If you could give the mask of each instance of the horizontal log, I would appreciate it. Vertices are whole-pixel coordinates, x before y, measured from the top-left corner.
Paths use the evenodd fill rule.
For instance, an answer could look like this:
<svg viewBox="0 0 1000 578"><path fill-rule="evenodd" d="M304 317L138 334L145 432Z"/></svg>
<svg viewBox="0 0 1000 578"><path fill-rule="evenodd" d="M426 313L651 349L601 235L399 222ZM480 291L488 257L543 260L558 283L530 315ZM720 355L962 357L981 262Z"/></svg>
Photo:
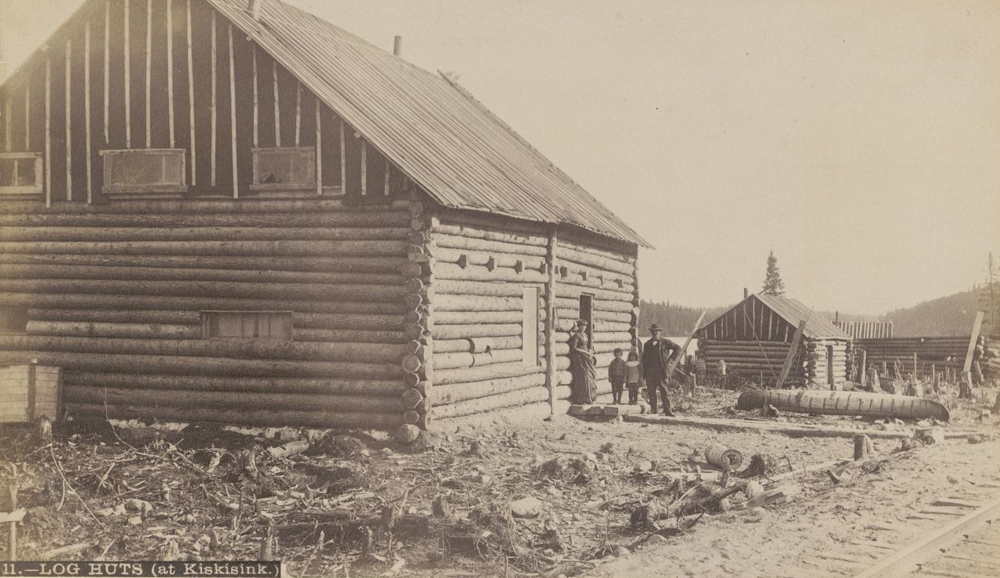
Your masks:
<svg viewBox="0 0 1000 578"><path fill-rule="evenodd" d="M10 202L4 204L5 214L31 215L36 214L82 214L86 215L103 214L119 215L124 214L246 214L289 213L317 213L332 212L358 214L371 214L398 211L409 216L408 208L411 201L404 199L396 200L387 206L345 205L341 199L319 199L313 197L306 199L249 199L241 198L237 200L227 198L170 200L156 199L116 200L107 204L95 205L76 203L55 203L50 207L32 201Z"/></svg>
<svg viewBox="0 0 1000 578"><path fill-rule="evenodd" d="M569 347L568 343L554 343L552 347L553 347L553 351L554 355L559 356L564 356L568 355L569 351Z"/></svg>
<svg viewBox="0 0 1000 578"><path fill-rule="evenodd" d="M331 302L282 300L165 296L108 295L88 294L33 294L0 292L0 306L20 306L37 309L80 309L163 310L230 310L253 311L292 311L306 313L354 313L388 315L403 315L405 307L402 303L353 301Z"/></svg>
<svg viewBox="0 0 1000 578"><path fill-rule="evenodd" d="M134 228L138 229L216 227L263 228L271 227L284 229L295 228L409 228L410 216L403 211L371 211L367 212L338 212L251 214L207 214L189 213L167 214L7 214L0 215L0 227L65 228L77 227L98 228Z"/></svg>
<svg viewBox="0 0 1000 578"><path fill-rule="evenodd" d="M602 279L600 275L592 275L584 276L571 273L564 275L560 274L558 278L558 283L562 286L576 287L585 293L591 289L610 291L617 293L626 294L630 297L633 296L635 289L631 283L622 283L620 284L615 281L607 279Z"/></svg>
<svg viewBox="0 0 1000 578"><path fill-rule="evenodd" d="M769 404L783 411L825 415L840 415L921 419L932 418L948 422L950 418L948 409L938 402L917 397L899 396L881 393L853 392L795 391L778 390L746 392L740 395L736 408L744 410L756 409Z"/></svg>
<svg viewBox="0 0 1000 578"><path fill-rule="evenodd" d="M620 332L629 333L633 328L631 324L599 320L595 320L593 324L593 330L595 333ZM556 330L569 332L575 328L577 320L575 319L562 318L556 321Z"/></svg>
<svg viewBox="0 0 1000 578"><path fill-rule="evenodd" d="M477 383L469 383L453 384L442 386L435 386L433 390L433 399L436 415L439 407L472 399L477 399L489 396L502 394L545 385L545 375L540 373L510 378L495 379Z"/></svg>
<svg viewBox="0 0 1000 578"><path fill-rule="evenodd" d="M522 298L524 289L522 285L511 283L502 283L460 280L434 280L432 284L436 292L435 297L448 295L457 296L515 297Z"/></svg>
<svg viewBox="0 0 1000 578"><path fill-rule="evenodd" d="M491 270L485 266L473 265L462 266L450 263L435 263L434 268L434 275L436 280L461 280L495 282L502 281L517 283L546 283L548 276L536 270L525 269L518 273L514 268L502 267L496 267Z"/></svg>
<svg viewBox="0 0 1000 578"><path fill-rule="evenodd" d="M593 309L596 311L605 311L623 313L638 313L638 308L629 301L612 301L604 299L595 299L593 303ZM566 310L578 310L579 306L579 295L571 298L564 293L562 287L557 287L554 303L559 309Z"/></svg>
<svg viewBox="0 0 1000 578"><path fill-rule="evenodd" d="M403 379L404 370L396 364L361 363L219 358L187 356L111 354L63 352L26 351L6 350L0 351L0 364L10 365L27 363L37 359L39 365L56 365L68 370L116 373L222 376L235 377L331 377L357 379Z"/></svg>
<svg viewBox="0 0 1000 578"><path fill-rule="evenodd" d="M543 387L530 387L495 395L456 402L441 406L434 406L434 417L438 419L445 419L495 411L506 408L517 407L530 403L548 400L549 396L547 388Z"/></svg>
<svg viewBox="0 0 1000 578"><path fill-rule="evenodd" d="M524 315L520 308L514 311L481 311L477 312L467 311L439 311L435 305L434 320L436 325L468 325L472 324L521 323ZM544 320L544 315L540 317Z"/></svg>
<svg viewBox="0 0 1000 578"><path fill-rule="evenodd" d="M523 352L519 349L494 350L487 353L467 353L459 352L434 354L433 363L436 370L477 367L502 363L508 363L522 360Z"/></svg>
<svg viewBox="0 0 1000 578"><path fill-rule="evenodd" d="M522 341L520 336L511 336L507 337L485 337L454 339L450 340L435 339L433 347L435 354L460 352L471 353L482 353L488 350L520 349Z"/></svg>
<svg viewBox="0 0 1000 578"><path fill-rule="evenodd" d="M438 247L430 251L434 261L439 264L462 264L466 266L487 266L513 268L517 267L538 272L544 271L545 261L544 257L524 255L513 255L506 253L495 253L458 249L451 249Z"/></svg>
<svg viewBox="0 0 1000 578"><path fill-rule="evenodd" d="M481 367L450 369L444 369L435 372L434 387L457 383L471 383L504 378L521 376L544 372L544 364L537 366L529 366L519 362L499 364Z"/></svg>
<svg viewBox="0 0 1000 578"><path fill-rule="evenodd" d="M613 353L615 349L622 349L625 358L627 358L627 354L631 349L631 344L628 342L597 342L593 346L594 353ZM558 344L557 347L561 346L565 346L566 352L568 355L569 344ZM557 349L557 355L561 355Z"/></svg>
<svg viewBox="0 0 1000 578"><path fill-rule="evenodd" d="M221 256L122 255L26 254L0 254L0 263L30 265L68 265L106 267L186 268L191 269L277 271L303 271L333 273L398 273L408 262L405 257L321 257Z"/></svg>
<svg viewBox="0 0 1000 578"><path fill-rule="evenodd" d="M447 340L477 337L501 337L520 336L522 332L522 328L520 324L483 324L481 325L435 325L431 332L434 339Z"/></svg>
<svg viewBox="0 0 1000 578"><path fill-rule="evenodd" d="M24 226L0 227L0 242L111 242L156 241L300 241L309 240L324 241L347 240L408 240L410 229L406 227L248 227L228 226L206 227L150 227L146 228L109 226L105 227L84 226L80 227Z"/></svg>
<svg viewBox="0 0 1000 578"><path fill-rule="evenodd" d="M443 312L484 312L491 311L508 312L522 312L522 296L512 297L492 297L472 295L451 295L438 293L434 297L434 306L435 314Z"/></svg>
<svg viewBox="0 0 1000 578"><path fill-rule="evenodd" d="M610 242L605 238L599 237L588 233L589 238L585 237L578 237L575 231L570 230L563 233L559 240L559 246L568 250L633 264L637 262L636 245L632 243Z"/></svg>
<svg viewBox="0 0 1000 578"><path fill-rule="evenodd" d="M207 281L127 281L80 279L64 280L56 279L34 280L19 280L1 279L0 292L19 293L63 293L117 295L147 295L279 299L327 300L390 301L402 301L404 290L403 286L369 285L333 285L315 284L211 282Z"/></svg>
<svg viewBox="0 0 1000 578"><path fill-rule="evenodd" d="M87 337L103 337L145 339L202 339L203 328L198 325L115 323L97 323L46 321L28 321L26 328L27 335L48 336Z"/></svg>
<svg viewBox="0 0 1000 578"><path fill-rule="evenodd" d="M501 230L505 232L512 232L531 236L540 235L545 236L551 228L549 224L504 217L493 212L452 209L445 207L436 207L435 214L441 224L480 228L490 231Z"/></svg>
<svg viewBox="0 0 1000 578"><path fill-rule="evenodd" d="M596 343L608 342L621 343L629 343L633 336L627 332L601 332L595 331L593 334L593 342Z"/></svg>
<svg viewBox="0 0 1000 578"><path fill-rule="evenodd" d="M72 322L91 323L191 325L201 326L201 313L197 311L119 310L75 309L28 309L28 318L32 321ZM403 315L352 314L293 313L293 339L300 332L309 329L349 330L397 333L403 325ZM331 333L332 341L382 342L382 339L351 339L351 331L342 331L337 333Z"/></svg>
<svg viewBox="0 0 1000 578"><path fill-rule="evenodd" d="M15 351L27 350L60 351L82 353L114 353L142 355L222 357L246 359L274 359L320 361L342 361L398 364L405 354L404 344L332 343L298 342L273 339L196 339L188 340L166 339L133 339L73 337L0 334L0 349Z"/></svg>
<svg viewBox="0 0 1000 578"><path fill-rule="evenodd" d="M592 312L594 322L603 321L608 321L612 322L633 324L637 318L630 312L626 312L604 311L596 310ZM579 318L579 308L577 302L577 307L571 308L556 308L556 316L560 319L564 319L575 320Z"/></svg>
<svg viewBox="0 0 1000 578"><path fill-rule="evenodd" d="M463 249L499 253L505 253L518 255L539 256L547 256L547 247L484 239L478 239L469 237L444 234L433 234L434 245L442 248Z"/></svg>
<svg viewBox="0 0 1000 578"><path fill-rule="evenodd" d="M431 233L454 236L467 237L492 241L498 241L520 245L527 245L541 247L546 247L548 242L547 237L543 235L520 234L457 224L436 224L431 229Z"/></svg>
<svg viewBox="0 0 1000 578"><path fill-rule="evenodd" d="M335 395L244 392L213 392L182 390L153 390L71 386L64 389L65 400L70 403L183 408L209 407L214 408L238 408L242 410L259 410L263 409L309 411L384 413L405 411L404 405L399 396Z"/></svg>
<svg viewBox="0 0 1000 578"><path fill-rule="evenodd" d="M408 243L404 241L138 241L128 242L0 242L0 253L25 254L78 254L131 255L135 256L152 255L244 256L262 256L267 257L290 256L399 256L407 254Z"/></svg>
<svg viewBox="0 0 1000 578"><path fill-rule="evenodd" d="M555 252L556 260L566 261L595 268L598 270L604 270L625 275L633 275L635 270L634 265L617 260L581 252L563 246L557 245Z"/></svg>
<svg viewBox="0 0 1000 578"><path fill-rule="evenodd" d="M628 304L631 308L634 295L630 292L626 292L612 291L588 287L581 287L574 285L562 283L557 276L556 296L561 298L578 299L582 295L589 295L594 297L594 308L596 309L599 303L621 303Z"/></svg>
<svg viewBox="0 0 1000 578"><path fill-rule="evenodd" d="M340 329L323 329L293 328L292 335L293 341L302 342L349 343L380 344L407 344L411 339L402 331L375 331Z"/></svg>
<svg viewBox="0 0 1000 578"><path fill-rule="evenodd" d="M312 284L402 286L406 279L398 273L325 273L319 272L248 270L225 270L120 266L108 267L81 265L12 265L0 264L0 279L61 279L163 281L200 281L219 282Z"/></svg>
<svg viewBox="0 0 1000 578"><path fill-rule="evenodd" d="M274 410L267 409L253 410L210 408L181 408L132 406L128 407L97 404L82 404L70 403L67 407L71 415L82 417L88 416L115 419L135 419L147 421L186 423L203 422L266 427L285 427L290 426L320 428L392 430L404 424L401 412L383 413Z"/></svg>
<svg viewBox="0 0 1000 578"><path fill-rule="evenodd" d="M284 377L218 377L174 375L153 375L83 371L68 371L63 373L64 386L106 387L127 389L204 391L320 394L327 395L390 396L399 396L407 389L401 380L356 379L338 378L316 379Z"/></svg>

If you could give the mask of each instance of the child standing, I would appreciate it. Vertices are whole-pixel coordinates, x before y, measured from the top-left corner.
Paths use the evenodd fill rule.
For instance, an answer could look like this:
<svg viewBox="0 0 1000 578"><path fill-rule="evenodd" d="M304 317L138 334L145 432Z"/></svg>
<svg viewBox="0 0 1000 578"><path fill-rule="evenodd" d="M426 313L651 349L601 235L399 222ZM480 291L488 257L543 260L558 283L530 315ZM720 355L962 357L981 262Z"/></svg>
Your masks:
<svg viewBox="0 0 1000 578"><path fill-rule="evenodd" d="M609 379L612 386L613 404L622 404L622 397L627 376L627 370L626 363L623 359L623 350L617 347L614 351L614 358L609 367L608 371Z"/></svg>
<svg viewBox="0 0 1000 578"><path fill-rule="evenodd" d="M629 405L635 405L638 400L638 394L640 387L640 381L641 371L638 353L633 349L629 354L626 364L626 381L629 392Z"/></svg>

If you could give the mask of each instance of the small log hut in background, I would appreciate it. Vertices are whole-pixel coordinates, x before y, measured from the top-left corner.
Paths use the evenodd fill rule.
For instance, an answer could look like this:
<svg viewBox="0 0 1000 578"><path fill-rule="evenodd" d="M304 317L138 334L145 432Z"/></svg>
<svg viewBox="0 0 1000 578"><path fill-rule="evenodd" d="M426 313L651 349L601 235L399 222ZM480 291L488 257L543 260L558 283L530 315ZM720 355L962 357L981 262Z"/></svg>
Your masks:
<svg viewBox="0 0 1000 578"><path fill-rule="evenodd" d="M721 359L725 361L727 373L741 375L752 381L762 381L764 386L774 386L778 379L798 325L805 320L802 339L785 383L788 387L810 385L831 388L850 379L851 365L849 361L852 344L852 338L820 315L811 313L808 307L794 299L766 294L748 295L744 300L697 332L700 354L704 359L709 372L718 372Z"/></svg>
<svg viewBox="0 0 1000 578"><path fill-rule="evenodd" d="M602 394L611 392L606 373L614 347L630 347L638 316L637 253L647 243L451 80L424 72L315 17L275 0L88 0L0 89L0 365L32 361L63 368L66 406L73 414L183 421L385 429L512 408L560 411L569 395L568 330L579 316L590 320Z"/></svg>

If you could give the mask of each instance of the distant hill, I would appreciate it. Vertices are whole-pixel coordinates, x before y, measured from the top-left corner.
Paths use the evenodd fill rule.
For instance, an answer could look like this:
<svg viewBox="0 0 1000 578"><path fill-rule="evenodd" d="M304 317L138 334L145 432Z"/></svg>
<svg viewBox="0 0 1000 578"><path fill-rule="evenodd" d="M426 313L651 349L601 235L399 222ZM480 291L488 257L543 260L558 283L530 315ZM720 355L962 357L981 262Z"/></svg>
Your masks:
<svg viewBox="0 0 1000 578"><path fill-rule="evenodd" d="M894 328L894 336L902 337L913 336L923 336L970 335L976 312L980 309L979 295L978 291L967 291L921 303L909 308L895 310L885 314L884 319L892 320ZM990 328L984 326L984 332Z"/></svg>
<svg viewBox="0 0 1000 578"><path fill-rule="evenodd" d="M707 311L703 325L717 318L734 305L701 309L672 304L668 302L651 302L643 300L640 304L640 332L643 336L648 334L647 328L654 323L658 324L662 327L664 336L685 336L690 334L701 312Z"/></svg>

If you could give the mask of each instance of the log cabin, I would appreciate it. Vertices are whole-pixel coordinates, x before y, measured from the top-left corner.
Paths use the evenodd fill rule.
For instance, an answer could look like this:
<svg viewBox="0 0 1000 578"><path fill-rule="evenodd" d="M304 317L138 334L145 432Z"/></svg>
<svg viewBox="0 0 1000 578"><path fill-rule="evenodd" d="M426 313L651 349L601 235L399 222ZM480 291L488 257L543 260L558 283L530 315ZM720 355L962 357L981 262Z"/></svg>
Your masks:
<svg viewBox="0 0 1000 578"><path fill-rule="evenodd" d="M852 338L827 319L795 299L762 293L746 296L744 300L697 331L699 355L704 359L708 372L720 373L721 361L725 361L726 373L740 375L748 381L765 386L774 386L777 382L799 326L804 322L803 329L785 385L833 389L849 379L851 367L850 359Z"/></svg>
<svg viewBox="0 0 1000 578"><path fill-rule="evenodd" d="M0 88L0 366L34 361L63 370L65 408L70 414L167 421L394 430L430 427L432 418L444 420L505 410L560 412L569 396L568 332L577 318L589 319L601 393L608 393L607 369L615 347L629 348L635 335L638 311L637 254L648 243L446 75L430 74L304 11L275 0L88 0Z"/></svg>

